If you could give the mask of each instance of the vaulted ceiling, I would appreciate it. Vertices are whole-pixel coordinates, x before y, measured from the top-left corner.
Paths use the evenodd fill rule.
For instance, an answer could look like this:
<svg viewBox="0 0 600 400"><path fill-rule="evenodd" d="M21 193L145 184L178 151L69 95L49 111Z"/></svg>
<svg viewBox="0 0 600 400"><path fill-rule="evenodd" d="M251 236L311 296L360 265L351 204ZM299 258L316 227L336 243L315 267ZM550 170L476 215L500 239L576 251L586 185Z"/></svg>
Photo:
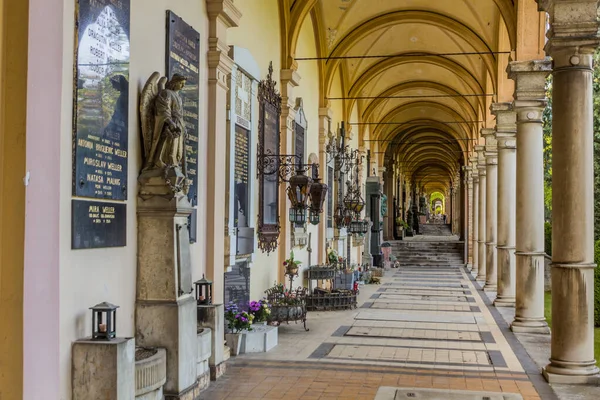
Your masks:
<svg viewBox="0 0 600 400"><path fill-rule="evenodd" d="M321 42L323 86L327 98L337 79L341 80L346 118L356 106L361 124L359 134L378 144L379 152L400 167L411 180L428 191L448 189L479 135L480 128L484 126L490 104L497 90L498 74L503 72L502 67L515 43L516 8L512 0L296 0L292 7L305 7L312 12L313 24L317 25L317 36Z"/></svg>

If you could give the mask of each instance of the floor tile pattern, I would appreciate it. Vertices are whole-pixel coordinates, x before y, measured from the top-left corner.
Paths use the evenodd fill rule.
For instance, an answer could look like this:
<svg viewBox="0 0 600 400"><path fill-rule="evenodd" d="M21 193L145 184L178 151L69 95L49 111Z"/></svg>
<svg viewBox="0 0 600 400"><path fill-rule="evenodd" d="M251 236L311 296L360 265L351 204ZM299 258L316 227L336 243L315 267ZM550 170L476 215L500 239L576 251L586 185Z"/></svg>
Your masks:
<svg viewBox="0 0 600 400"><path fill-rule="evenodd" d="M304 332L300 327L292 325L279 327L279 345L269 353L239 356L229 361L227 374L221 380L214 382L201 398L208 400L234 399L374 399L379 387L433 388L442 389L504 392L521 394L525 400L540 399L537 391L495 320L470 276L462 265L430 265L420 262L385 272L381 285L361 286L359 309L348 311L309 313L309 332Z"/></svg>

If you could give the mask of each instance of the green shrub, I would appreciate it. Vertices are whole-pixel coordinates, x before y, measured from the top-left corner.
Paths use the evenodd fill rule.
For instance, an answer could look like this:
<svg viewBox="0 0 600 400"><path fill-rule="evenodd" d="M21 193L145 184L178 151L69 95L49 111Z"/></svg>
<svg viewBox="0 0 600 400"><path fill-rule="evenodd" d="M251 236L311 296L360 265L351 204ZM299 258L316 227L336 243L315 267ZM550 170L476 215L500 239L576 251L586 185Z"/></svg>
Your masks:
<svg viewBox="0 0 600 400"><path fill-rule="evenodd" d="M595 242L595 262L597 265L594 271L594 323L596 327L600 327L600 267L597 266L600 264L600 240Z"/></svg>
<svg viewBox="0 0 600 400"><path fill-rule="evenodd" d="M545 222L545 228L544 226L545 234L545 240L544 245L545 249L545 253L550 256L552 255L552 226L551 222Z"/></svg>

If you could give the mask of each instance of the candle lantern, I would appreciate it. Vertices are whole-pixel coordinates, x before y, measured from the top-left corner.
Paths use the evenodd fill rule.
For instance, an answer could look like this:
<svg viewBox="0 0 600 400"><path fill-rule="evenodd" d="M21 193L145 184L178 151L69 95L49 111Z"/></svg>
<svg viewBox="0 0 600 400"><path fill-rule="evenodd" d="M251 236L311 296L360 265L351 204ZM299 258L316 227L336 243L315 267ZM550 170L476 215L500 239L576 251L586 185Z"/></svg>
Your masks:
<svg viewBox="0 0 600 400"><path fill-rule="evenodd" d="M212 305L212 286L213 282L209 280L205 279L204 274L202 279L194 282L195 287L196 299L198 305Z"/></svg>
<svg viewBox="0 0 600 400"><path fill-rule="evenodd" d="M92 340L110 340L116 338L116 309L120 307L107 302L104 302L90 308L92 311Z"/></svg>

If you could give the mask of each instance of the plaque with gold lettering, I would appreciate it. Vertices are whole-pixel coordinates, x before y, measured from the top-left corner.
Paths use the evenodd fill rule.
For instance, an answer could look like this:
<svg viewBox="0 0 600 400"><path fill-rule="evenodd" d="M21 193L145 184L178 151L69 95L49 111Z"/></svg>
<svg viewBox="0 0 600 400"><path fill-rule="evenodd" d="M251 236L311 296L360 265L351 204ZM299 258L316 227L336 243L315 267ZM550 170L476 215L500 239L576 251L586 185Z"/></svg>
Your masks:
<svg viewBox="0 0 600 400"><path fill-rule="evenodd" d="M127 200L128 135L130 35L130 0L78 0L75 59L73 150L73 195L80 197Z"/></svg>
<svg viewBox="0 0 600 400"><path fill-rule="evenodd" d="M199 79L200 57L200 34L172 11L167 11L167 67L168 79L176 73L183 75L187 78L186 85L180 93L184 106L184 118L186 129L185 159L187 166L187 173L191 183L188 195L190 201L193 206L197 205L198 181L198 149L199 127L198 115L199 111Z"/></svg>
<svg viewBox="0 0 600 400"><path fill-rule="evenodd" d="M126 246L126 204L122 203L92 201L72 199L72 249L88 249L97 248L120 247Z"/></svg>

